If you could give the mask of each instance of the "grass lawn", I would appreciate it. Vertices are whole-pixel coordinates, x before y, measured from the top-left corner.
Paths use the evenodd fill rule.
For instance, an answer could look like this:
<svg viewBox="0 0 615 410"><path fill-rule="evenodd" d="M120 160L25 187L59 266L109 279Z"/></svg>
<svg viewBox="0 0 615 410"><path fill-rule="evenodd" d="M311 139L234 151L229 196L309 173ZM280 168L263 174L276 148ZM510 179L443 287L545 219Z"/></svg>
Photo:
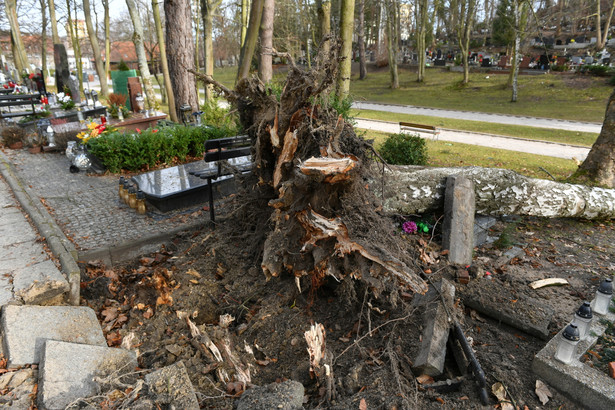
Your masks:
<svg viewBox="0 0 615 410"><path fill-rule="evenodd" d="M358 76L353 74L351 81L351 95L356 100L360 100L471 111L511 114L584 121L602 122L608 98L613 89L607 82L608 78L556 73L536 75L519 75L518 101L511 104L511 90L506 88L507 75L500 74L470 73L470 83L462 88L458 82L463 78L461 73L447 71L437 68L427 68L424 83L416 83L416 73L406 69L399 69L400 88L396 90L389 89L390 79L388 70L384 69L374 72L369 72L366 80L358 80Z"/></svg>
<svg viewBox="0 0 615 410"><path fill-rule="evenodd" d="M496 149L480 146L442 141L437 141L426 139L429 158L428 165L438 167L454 167L475 166L493 168L503 168L512 170L526 176L544 179L550 179L549 175L544 171L540 169L541 167L550 173L559 181L564 181L578 168L573 160L569 160L551 157L530 154L513 151ZM365 138L374 138L376 150L388 136L387 134L368 130L364 135Z"/></svg>
<svg viewBox="0 0 615 410"><path fill-rule="evenodd" d="M440 117L436 117L393 113L369 110L357 110L353 109L351 115L356 117L395 122L404 121L451 129L485 133L537 140L542 140L575 145L586 146L592 146L599 134L523 126L492 123L474 121L451 119Z"/></svg>

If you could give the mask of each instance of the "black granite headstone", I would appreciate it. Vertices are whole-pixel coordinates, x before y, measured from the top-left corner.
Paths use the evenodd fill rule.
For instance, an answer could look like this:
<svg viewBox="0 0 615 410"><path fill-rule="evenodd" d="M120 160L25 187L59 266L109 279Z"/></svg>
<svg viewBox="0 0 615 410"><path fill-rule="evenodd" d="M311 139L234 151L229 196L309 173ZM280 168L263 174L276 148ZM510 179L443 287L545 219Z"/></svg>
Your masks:
<svg viewBox="0 0 615 410"><path fill-rule="evenodd" d="M58 92L62 92L65 85L68 86L69 77L70 73L69 70L68 59L65 47L63 44L54 44L54 59L56 70L56 83Z"/></svg>

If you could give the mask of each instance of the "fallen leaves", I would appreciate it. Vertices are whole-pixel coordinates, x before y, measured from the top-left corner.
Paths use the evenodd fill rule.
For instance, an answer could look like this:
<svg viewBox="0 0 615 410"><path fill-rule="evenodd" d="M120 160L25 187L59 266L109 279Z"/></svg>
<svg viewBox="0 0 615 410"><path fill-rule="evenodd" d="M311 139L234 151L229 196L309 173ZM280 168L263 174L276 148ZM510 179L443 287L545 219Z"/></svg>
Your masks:
<svg viewBox="0 0 615 410"><path fill-rule="evenodd" d="M542 404L544 405L550 400L548 399L552 397L552 394L546 385L540 380L536 380L536 385L535 392L539 399Z"/></svg>
<svg viewBox="0 0 615 410"><path fill-rule="evenodd" d="M493 384L491 389L493 394L496 396L500 404L502 410L515 410L509 399L507 397L507 393L505 388L503 384L499 382Z"/></svg>

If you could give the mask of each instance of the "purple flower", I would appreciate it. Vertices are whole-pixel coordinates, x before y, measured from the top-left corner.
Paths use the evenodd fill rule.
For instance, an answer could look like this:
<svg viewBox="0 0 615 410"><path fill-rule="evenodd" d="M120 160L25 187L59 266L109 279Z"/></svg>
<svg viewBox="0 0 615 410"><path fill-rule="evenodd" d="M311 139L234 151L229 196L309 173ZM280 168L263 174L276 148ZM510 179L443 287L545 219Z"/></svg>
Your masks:
<svg viewBox="0 0 615 410"><path fill-rule="evenodd" d="M415 222L411 221L407 221L403 223L402 228L404 232L409 234L413 234L417 232L417 226Z"/></svg>

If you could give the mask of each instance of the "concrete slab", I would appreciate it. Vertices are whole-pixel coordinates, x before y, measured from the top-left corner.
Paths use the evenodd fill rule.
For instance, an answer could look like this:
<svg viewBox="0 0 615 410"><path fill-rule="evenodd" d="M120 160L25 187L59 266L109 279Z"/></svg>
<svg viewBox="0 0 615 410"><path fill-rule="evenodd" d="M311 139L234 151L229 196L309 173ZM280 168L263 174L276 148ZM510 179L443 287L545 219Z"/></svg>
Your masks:
<svg viewBox="0 0 615 410"><path fill-rule="evenodd" d="M442 228L442 247L449 250L448 257L451 264L468 265L472 263L474 229L475 201L474 184L472 180L463 176L449 176L446 180L446 184L444 204L444 218Z"/></svg>
<svg viewBox="0 0 615 410"><path fill-rule="evenodd" d="M583 363L579 360L588 349L593 346L599 336L603 334L606 326L600 325L599 320L593 319L589 335L594 335L585 340L580 341L577 346L576 355L572 363L568 365L562 363L554 358L558 343L563 329L553 338L547 344L535 357L532 363L532 369L542 380L585 408L601 410L610 410L615 408L615 381L602 372ZM615 314L608 312L605 318L612 322L615 321ZM600 318L599 314L593 317Z"/></svg>
<svg viewBox="0 0 615 410"><path fill-rule="evenodd" d="M495 279L490 280L484 279L471 281L461 294L462 299L465 305L479 312L532 335L547 340L549 336L548 326L554 314L553 309L545 305L538 300L515 293L506 285Z"/></svg>
<svg viewBox="0 0 615 410"><path fill-rule="evenodd" d="M46 340L55 340L107 347L106 341L94 311L90 307L67 306L17 306L7 305L2 308L2 316L0 323L3 339L4 353L8 360L8 366L12 368L28 364L34 364L39 363L44 345Z"/></svg>
<svg viewBox="0 0 615 410"><path fill-rule="evenodd" d="M33 241L27 241L29 242L17 243L5 246L0 246L0 273L5 273L14 271L16 269L24 267L30 264L41 262L49 258L48 257L40 243Z"/></svg>
<svg viewBox="0 0 615 410"><path fill-rule="evenodd" d="M14 206L10 206L4 207L0 206L1 211L0 214L0 227L3 226L12 224L15 220L19 219L23 219L24 217L20 209Z"/></svg>
<svg viewBox="0 0 615 410"><path fill-rule="evenodd" d="M413 368L422 373L434 377L439 376L443 373L450 328L447 313L442 303L436 288L438 288L447 302L449 310L451 310L454 302L455 288L453 284L445 279L429 288L425 295L416 295L412 305L419 306L424 306L422 341L417 355L413 362Z"/></svg>
<svg viewBox="0 0 615 410"><path fill-rule="evenodd" d="M159 397L155 400L158 402L158 398L166 398L163 402L171 408L190 410L198 410L200 407L183 361L179 361L172 365L158 370L145 376L145 380L149 388L149 392Z"/></svg>
<svg viewBox="0 0 615 410"><path fill-rule="evenodd" d="M115 373L119 375L134 371L137 366L137 359L134 351L122 349L63 342L51 340L46 340L39 370L38 405L39 409L63 409L72 402L80 398L85 398L96 394L98 385L95 381L95 377L106 377Z"/></svg>
<svg viewBox="0 0 615 410"><path fill-rule="evenodd" d="M37 235L31 225L21 215L20 219L16 218L12 223L3 226L3 233L0 237L0 246L5 246L29 241L33 241L37 239Z"/></svg>
<svg viewBox="0 0 615 410"><path fill-rule="evenodd" d="M289 380L281 383L272 383L268 385L257 387L252 387L243 393L237 404L237 410L267 410L272 409L295 410L303 409L304 387L301 383L293 380Z"/></svg>
<svg viewBox="0 0 615 410"><path fill-rule="evenodd" d="M0 307L5 305L9 303L14 300L12 278L10 275L2 275L0 278Z"/></svg>
<svg viewBox="0 0 615 410"><path fill-rule="evenodd" d="M13 274L13 288L15 295L23 300L25 304L36 305L48 304L51 301L56 301L68 292L70 288L67 280L50 259L43 262L34 264L24 268L16 270Z"/></svg>

